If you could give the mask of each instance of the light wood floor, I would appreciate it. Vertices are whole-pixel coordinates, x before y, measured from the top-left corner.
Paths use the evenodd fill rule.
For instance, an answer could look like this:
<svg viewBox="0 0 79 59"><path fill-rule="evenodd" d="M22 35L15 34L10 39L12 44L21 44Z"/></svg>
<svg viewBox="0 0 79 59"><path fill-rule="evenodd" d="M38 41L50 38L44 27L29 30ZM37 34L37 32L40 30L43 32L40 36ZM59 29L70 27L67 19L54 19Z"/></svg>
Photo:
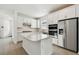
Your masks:
<svg viewBox="0 0 79 59"><path fill-rule="evenodd" d="M53 55L78 55L78 54L71 51L65 49L57 46L55 45L53 45L53 53L54 51Z"/></svg>
<svg viewBox="0 0 79 59"><path fill-rule="evenodd" d="M4 39L0 39L0 55L27 55L27 54L23 48L17 44L14 44L11 39L12 38L8 38Z"/></svg>
<svg viewBox="0 0 79 59"><path fill-rule="evenodd" d="M0 55L28 55L22 47L18 44L14 44L11 39L12 38L7 38L5 39L0 39ZM53 52L55 52L51 55L77 55L77 54L68 50L66 50L55 45L53 45Z"/></svg>

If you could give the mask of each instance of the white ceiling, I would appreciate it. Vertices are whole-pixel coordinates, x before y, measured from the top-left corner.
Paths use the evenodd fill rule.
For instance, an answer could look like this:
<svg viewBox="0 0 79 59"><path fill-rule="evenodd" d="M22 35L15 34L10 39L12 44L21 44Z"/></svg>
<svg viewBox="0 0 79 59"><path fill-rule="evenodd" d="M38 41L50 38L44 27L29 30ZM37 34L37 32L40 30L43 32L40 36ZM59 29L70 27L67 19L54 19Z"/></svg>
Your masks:
<svg viewBox="0 0 79 59"><path fill-rule="evenodd" d="M70 5L68 4L0 4L0 8L12 10L15 10L28 16L35 18L41 17L47 15L50 11L54 11L60 9L61 8L63 8Z"/></svg>

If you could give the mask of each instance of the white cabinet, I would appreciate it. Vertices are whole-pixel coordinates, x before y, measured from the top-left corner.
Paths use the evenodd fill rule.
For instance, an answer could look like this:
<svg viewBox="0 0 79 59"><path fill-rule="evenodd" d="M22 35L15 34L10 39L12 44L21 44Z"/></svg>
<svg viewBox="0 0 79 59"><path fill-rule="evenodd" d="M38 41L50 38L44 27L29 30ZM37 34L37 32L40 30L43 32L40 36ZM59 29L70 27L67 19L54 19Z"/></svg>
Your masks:
<svg viewBox="0 0 79 59"><path fill-rule="evenodd" d="M27 25L31 25L31 22L32 18L22 15L18 15L17 18L17 25L18 27L22 27L23 25L23 23Z"/></svg>
<svg viewBox="0 0 79 59"><path fill-rule="evenodd" d="M35 20L31 20L31 28L40 28L40 20L39 20L33 19Z"/></svg>
<svg viewBox="0 0 79 59"><path fill-rule="evenodd" d="M58 39L56 38L52 38L52 42L53 44L58 45Z"/></svg>
<svg viewBox="0 0 79 59"><path fill-rule="evenodd" d="M58 18L58 12L55 12L53 13L48 16L49 24L57 24Z"/></svg>
<svg viewBox="0 0 79 59"><path fill-rule="evenodd" d="M37 21L35 20L31 20L31 28L37 28Z"/></svg>
<svg viewBox="0 0 79 59"><path fill-rule="evenodd" d="M23 19L23 22L27 24L27 25L31 25L31 20L33 19L26 17Z"/></svg>
<svg viewBox="0 0 79 59"><path fill-rule="evenodd" d="M21 33L16 33L18 34L17 37L17 42L22 41L23 41L23 39Z"/></svg>
<svg viewBox="0 0 79 59"><path fill-rule="evenodd" d="M52 24L53 22L52 17L53 16L49 14L47 19L49 24Z"/></svg>
<svg viewBox="0 0 79 59"><path fill-rule="evenodd" d="M65 17L66 13L66 11L67 10L63 9L56 12L58 12L58 20L61 20L67 18Z"/></svg>
<svg viewBox="0 0 79 59"><path fill-rule="evenodd" d="M58 45L62 47L64 47L64 40L62 35L59 35L58 38Z"/></svg>
<svg viewBox="0 0 79 59"><path fill-rule="evenodd" d="M40 28L41 26L41 20L37 20L37 28Z"/></svg>
<svg viewBox="0 0 79 59"><path fill-rule="evenodd" d="M77 4L76 7L76 17L79 17L79 4Z"/></svg>
<svg viewBox="0 0 79 59"><path fill-rule="evenodd" d="M58 13L58 19L60 20L70 18L72 18L76 16L76 7L77 6L74 5L70 6L61 10L57 11Z"/></svg>
<svg viewBox="0 0 79 59"><path fill-rule="evenodd" d="M31 23L31 28L37 28L44 29L48 29L48 22L46 18L42 18L37 20L32 20Z"/></svg>
<svg viewBox="0 0 79 59"><path fill-rule="evenodd" d="M17 27L22 27L23 25L22 26L23 20L24 18L20 16L17 16Z"/></svg>
<svg viewBox="0 0 79 59"><path fill-rule="evenodd" d="M55 12L52 17L53 21L53 24L57 24L58 20L58 12Z"/></svg>
<svg viewBox="0 0 79 59"><path fill-rule="evenodd" d="M76 16L76 6L74 5L66 8L65 7L66 13L65 18L71 18Z"/></svg>
<svg viewBox="0 0 79 59"><path fill-rule="evenodd" d="M41 29L48 29L48 24L47 19L41 19L40 22L41 20L41 25L40 23Z"/></svg>

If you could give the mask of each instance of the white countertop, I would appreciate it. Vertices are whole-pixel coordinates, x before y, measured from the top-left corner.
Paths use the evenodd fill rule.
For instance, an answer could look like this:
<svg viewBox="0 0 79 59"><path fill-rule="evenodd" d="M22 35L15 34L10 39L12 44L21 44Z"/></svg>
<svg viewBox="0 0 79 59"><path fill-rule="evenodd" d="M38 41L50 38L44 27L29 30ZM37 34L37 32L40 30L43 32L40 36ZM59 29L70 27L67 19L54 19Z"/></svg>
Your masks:
<svg viewBox="0 0 79 59"><path fill-rule="evenodd" d="M27 33L20 33L23 37L29 40L34 41L38 41L49 37L49 35L37 32L29 32Z"/></svg>

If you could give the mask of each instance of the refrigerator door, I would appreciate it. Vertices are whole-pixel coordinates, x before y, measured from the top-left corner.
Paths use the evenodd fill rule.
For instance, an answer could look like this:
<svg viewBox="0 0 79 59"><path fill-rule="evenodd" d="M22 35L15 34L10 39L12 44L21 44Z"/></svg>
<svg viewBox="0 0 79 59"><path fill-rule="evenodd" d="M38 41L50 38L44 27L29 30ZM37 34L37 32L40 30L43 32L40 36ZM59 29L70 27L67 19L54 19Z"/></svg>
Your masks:
<svg viewBox="0 0 79 59"><path fill-rule="evenodd" d="M75 51L77 51L77 19L73 19L71 20L67 20L65 21L66 31L66 36L65 43L66 41L65 48Z"/></svg>

